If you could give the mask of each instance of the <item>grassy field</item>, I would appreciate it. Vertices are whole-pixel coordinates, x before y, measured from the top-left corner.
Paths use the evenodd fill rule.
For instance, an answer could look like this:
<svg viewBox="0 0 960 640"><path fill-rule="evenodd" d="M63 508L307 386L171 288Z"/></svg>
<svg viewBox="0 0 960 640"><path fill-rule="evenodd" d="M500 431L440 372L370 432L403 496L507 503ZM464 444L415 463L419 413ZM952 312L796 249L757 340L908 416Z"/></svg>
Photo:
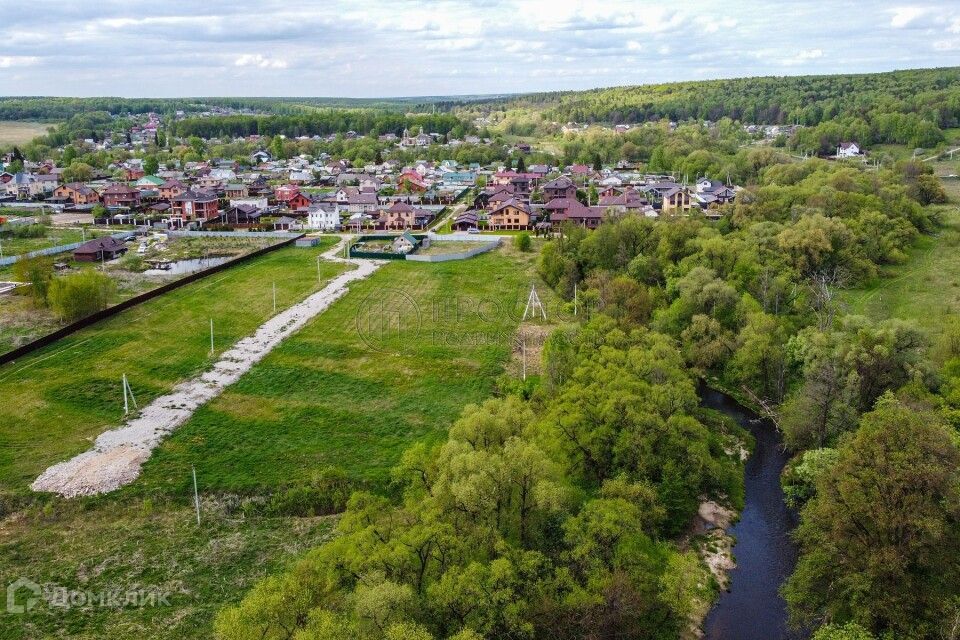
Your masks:
<svg viewBox="0 0 960 640"><path fill-rule="evenodd" d="M330 465L341 467L354 477L382 487L389 469L413 441L439 439L464 405L488 396L511 353L513 339L533 276L534 253L521 254L508 247L465 261L430 264L392 261L366 280L352 286L349 296L281 345L220 397L202 408L159 449L145 467L144 477L131 490L181 496L188 489L190 464L196 464L206 486L217 491L250 493L309 478L318 469ZM549 305L551 293L541 286L544 303Z"/></svg>
<svg viewBox="0 0 960 640"><path fill-rule="evenodd" d="M26 237L22 238L14 237L0 238L3 256L19 255L40 249L79 242L85 238L90 239L111 233L105 229L88 229L84 231L79 228L48 227L42 237Z"/></svg>
<svg viewBox="0 0 960 640"><path fill-rule="evenodd" d="M71 501L45 499L0 522L0 585L23 575L39 583L93 591L154 586L171 593L170 606L111 608L87 607L60 611L42 603L28 615L3 620L0 638L70 637L153 638L209 637L213 615L225 603L237 601L255 581L322 541L329 533L333 518L270 518L240 514L236 495L262 492L309 477L318 468L335 464L352 476L382 488L389 468L411 442L439 439L464 404L487 397L505 366L513 369L513 340L534 273L536 253L520 254L509 246L467 261L435 264L394 262L352 286L347 296L279 346L219 398L202 408L155 452L137 483L111 495ZM17 426L0 430L0 487L21 496L28 482L47 465L87 448L93 435L120 420L121 390L114 380L126 369L142 403L161 391L162 381L180 378L206 365L206 333L188 329L205 322L210 306L231 305L239 316L261 312L262 282L269 288L268 258L284 262L290 280L299 281L306 262L317 280L309 250L288 249L261 259L259 268L186 296L142 316L135 314L11 367L0 368L0 388L13 390L12 402L0 405L0 424ZM189 467L196 464L204 517L198 527L190 503ZM107 361L104 372L83 364L102 353ZM553 319L553 295L542 285L538 289ZM248 331L232 327L230 341Z"/></svg>
<svg viewBox="0 0 960 640"><path fill-rule="evenodd" d="M215 350L220 353L272 315L272 285L276 281L278 306L284 309L319 288L316 255L333 243L328 238L320 248L284 248L169 293L73 335L19 361L0 367L0 386L5 400L0 404L0 490L27 491L27 485L45 466L86 449L92 437L109 427L117 425L122 415L122 392L119 381L126 372L139 401L145 403L169 390L177 382L209 366L209 319L215 320ZM322 280L326 281L344 267L322 261Z"/></svg>
<svg viewBox="0 0 960 640"><path fill-rule="evenodd" d="M0 121L0 146L11 145L17 145L29 142L35 138L46 134L49 127L55 126L55 123L47 123L23 121Z"/></svg>
<svg viewBox="0 0 960 640"><path fill-rule="evenodd" d="M934 339L945 320L960 312L960 201L960 180L943 176L959 173L960 153L956 161L942 160L931 163L950 197L950 204L940 208L943 225L935 234L920 237L908 253L908 259L904 264L884 268L879 277L859 288L843 292L842 299L850 313L865 315L877 320L896 318L914 321ZM949 137L953 138L957 130L948 130Z"/></svg>

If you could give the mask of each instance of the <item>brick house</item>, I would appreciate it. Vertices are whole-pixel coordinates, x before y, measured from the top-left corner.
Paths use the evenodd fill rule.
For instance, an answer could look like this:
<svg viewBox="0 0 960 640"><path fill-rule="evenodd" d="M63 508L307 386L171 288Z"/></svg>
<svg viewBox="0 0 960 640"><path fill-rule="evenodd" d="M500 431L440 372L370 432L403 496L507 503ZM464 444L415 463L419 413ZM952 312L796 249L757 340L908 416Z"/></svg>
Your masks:
<svg viewBox="0 0 960 640"><path fill-rule="evenodd" d="M100 198L96 191L82 183L75 182L62 185L57 188L54 192L54 197L68 199L75 205L79 205L94 204L99 202Z"/></svg>
<svg viewBox="0 0 960 640"><path fill-rule="evenodd" d="M187 191L187 187L181 181L174 179L169 179L159 186L159 195L160 199L170 201L175 197Z"/></svg>
<svg viewBox="0 0 960 640"><path fill-rule="evenodd" d="M137 189L121 184L112 184L103 191L101 195L103 203L106 207L121 207L134 208L140 205L140 193Z"/></svg>
<svg viewBox="0 0 960 640"><path fill-rule="evenodd" d="M180 226L189 221L198 220L202 222L219 218L219 202L216 194L211 192L191 189L173 198L171 202L171 220Z"/></svg>
<svg viewBox="0 0 960 640"><path fill-rule="evenodd" d="M528 205L514 200L509 200L495 209L489 214L488 227L494 230L519 230L530 229L534 220L534 216Z"/></svg>

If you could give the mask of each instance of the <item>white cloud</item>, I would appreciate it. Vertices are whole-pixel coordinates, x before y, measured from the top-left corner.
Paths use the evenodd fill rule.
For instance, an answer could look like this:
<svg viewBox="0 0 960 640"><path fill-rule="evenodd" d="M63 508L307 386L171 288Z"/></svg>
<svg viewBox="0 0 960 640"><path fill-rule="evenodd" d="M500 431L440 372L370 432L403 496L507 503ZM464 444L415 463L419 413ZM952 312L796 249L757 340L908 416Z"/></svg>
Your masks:
<svg viewBox="0 0 960 640"><path fill-rule="evenodd" d="M10 68L36 65L39 61L39 58L34 56L0 56L0 68L7 69L5 68Z"/></svg>
<svg viewBox="0 0 960 640"><path fill-rule="evenodd" d="M266 57L261 54L245 54L240 56L234 61L234 65L240 67L256 67L264 69L283 69L287 68L288 64L286 60L275 58L271 59Z"/></svg>
<svg viewBox="0 0 960 640"><path fill-rule="evenodd" d="M890 26L894 28L904 28L908 26L917 19L926 14L929 10L925 7L907 6L905 7L900 7L888 10L892 15L890 22Z"/></svg>

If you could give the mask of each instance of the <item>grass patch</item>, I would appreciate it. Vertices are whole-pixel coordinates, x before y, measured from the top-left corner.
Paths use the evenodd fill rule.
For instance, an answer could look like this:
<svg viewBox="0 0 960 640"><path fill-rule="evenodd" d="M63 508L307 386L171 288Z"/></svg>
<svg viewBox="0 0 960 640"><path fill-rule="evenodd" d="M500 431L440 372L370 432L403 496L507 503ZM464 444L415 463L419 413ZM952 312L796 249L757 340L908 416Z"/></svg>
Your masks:
<svg viewBox="0 0 960 640"><path fill-rule="evenodd" d="M31 141L37 137L46 135L48 128L55 127L57 123L48 123L25 121L0 121L0 146L13 145L20 145Z"/></svg>
<svg viewBox="0 0 960 640"><path fill-rule="evenodd" d="M47 466L85 450L97 434L120 423L122 416L121 375L126 373L141 405L172 388L175 383L210 366L209 319L214 319L217 356L273 315L272 286L276 283L278 308L285 308L303 299L344 268L340 265L322 261L319 283L315 256L334 242L327 238L319 248L283 248L191 284L92 326L14 363L0 367L0 386L3 390L3 401L0 405L0 450L10 455L0 455L0 489L25 492L30 481Z"/></svg>
<svg viewBox="0 0 960 640"><path fill-rule="evenodd" d="M908 260L902 265L884 267L880 277L859 288L843 292L842 299L846 304L850 313L868 316L876 320L895 318L914 321L935 338L946 319L960 312L960 213L955 206L943 207L943 226L937 233L920 237L908 253Z"/></svg>
<svg viewBox="0 0 960 640"><path fill-rule="evenodd" d="M348 296L283 343L225 393L201 409L156 451L132 491L181 494L189 488L189 468L195 463L208 486L220 491L254 493L306 480L318 469L330 465L342 467L351 477L384 487L389 469L415 440L439 440L465 404L487 398L511 356L513 339L534 274L534 256L503 248L466 261L430 264L401 261L387 264L366 280L353 284ZM546 286L539 287L545 304L553 300Z"/></svg>

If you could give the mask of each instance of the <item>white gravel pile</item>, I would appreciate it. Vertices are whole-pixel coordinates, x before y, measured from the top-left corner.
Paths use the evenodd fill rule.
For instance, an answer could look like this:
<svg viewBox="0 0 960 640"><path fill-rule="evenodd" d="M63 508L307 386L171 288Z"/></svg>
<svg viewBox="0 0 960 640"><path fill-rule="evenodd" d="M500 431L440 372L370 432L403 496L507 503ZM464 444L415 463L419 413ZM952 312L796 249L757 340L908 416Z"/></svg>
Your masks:
<svg viewBox="0 0 960 640"><path fill-rule="evenodd" d="M162 440L184 422L201 406L219 395L226 387L235 382L283 340L297 331L346 293L348 283L365 278L374 272L384 262L338 258L337 254L342 248L342 243L324 255L327 260L354 264L357 268L336 277L324 288L297 304L269 319L253 335L242 339L222 355L212 368L196 378L177 384L170 393L157 398L123 426L103 433L96 440L92 449L47 469L30 485L34 491L52 492L67 497L105 493L130 483L138 477L142 465Z"/></svg>

